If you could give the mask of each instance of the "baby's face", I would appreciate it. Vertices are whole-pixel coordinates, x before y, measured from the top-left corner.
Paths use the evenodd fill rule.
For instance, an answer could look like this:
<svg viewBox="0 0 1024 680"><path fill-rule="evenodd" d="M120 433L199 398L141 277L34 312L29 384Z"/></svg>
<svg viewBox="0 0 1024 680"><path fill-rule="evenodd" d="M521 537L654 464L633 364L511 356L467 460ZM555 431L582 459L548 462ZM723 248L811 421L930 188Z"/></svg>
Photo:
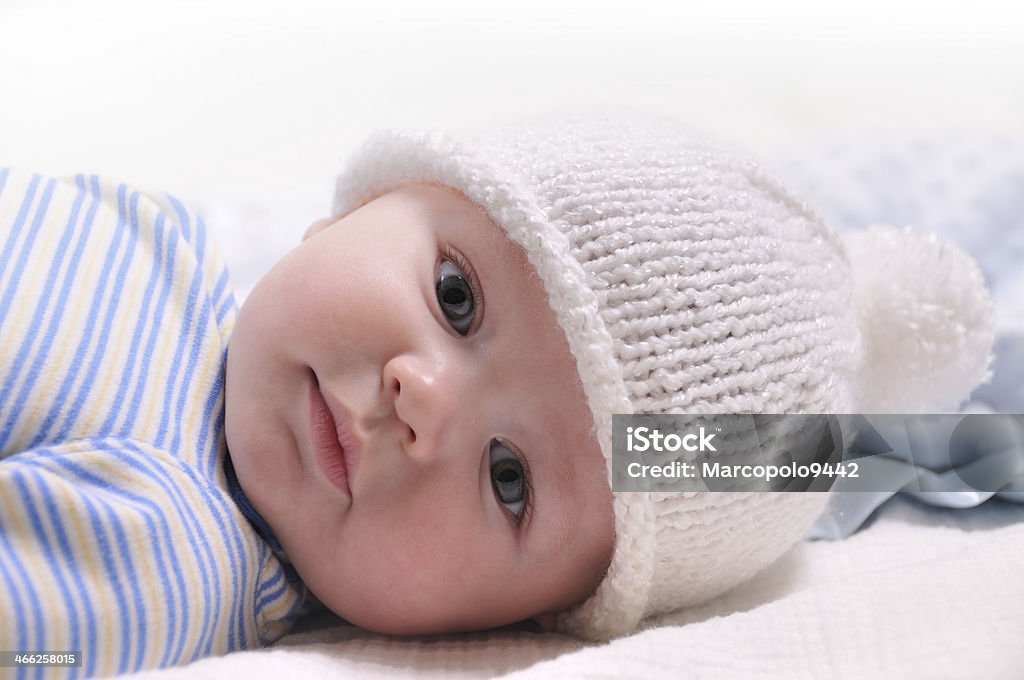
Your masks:
<svg viewBox="0 0 1024 680"><path fill-rule="evenodd" d="M540 283L523 254L479 208L453 189L411 184L380 197L342 219L313 224L302 243L267 273L247 299L230 340L227 367L227 440L240 483L259 513L267 520L308 587L327 606L354 624L387 633L431 633L488 628L534 617L540 621L586 597L600 581L614 545L612 502L604 463L568 347Z"/></svg>

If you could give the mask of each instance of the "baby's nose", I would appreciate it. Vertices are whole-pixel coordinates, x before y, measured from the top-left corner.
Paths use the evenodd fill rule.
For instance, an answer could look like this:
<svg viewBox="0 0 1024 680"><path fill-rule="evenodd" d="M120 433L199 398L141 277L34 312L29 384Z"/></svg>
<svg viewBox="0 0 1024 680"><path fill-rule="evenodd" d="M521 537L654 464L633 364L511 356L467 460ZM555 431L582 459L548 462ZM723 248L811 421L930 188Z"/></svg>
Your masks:
<svg viewBox="0 0 1024 680"><path fill-rule="evenodd" d="M474 395L467 393L469 386L465 371L447 361L442 356L422 357L406 354L394 358L386 363L383 376L385 389L389 390L398 419L407 429L406 450L409 455L424 462L432 461L442 452L445 435L460 426L460 421L471 416L468 405L473 403Z"/></svg>

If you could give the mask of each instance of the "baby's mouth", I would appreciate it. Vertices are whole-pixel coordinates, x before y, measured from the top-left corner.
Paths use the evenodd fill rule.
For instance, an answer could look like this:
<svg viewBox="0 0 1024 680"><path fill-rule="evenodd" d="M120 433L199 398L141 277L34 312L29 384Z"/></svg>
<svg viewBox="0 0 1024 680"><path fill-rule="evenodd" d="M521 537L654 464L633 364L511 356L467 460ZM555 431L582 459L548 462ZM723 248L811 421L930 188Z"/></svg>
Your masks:
<svg viewBox="0 0 1024 680"><path fill-rule="evenodd" d="M347 432L348 424L347 411L324 393L314 372L310 395L310 426L315 455L318 466L328 482L351 497L351 461L358 449L358 443Z"/></svg>

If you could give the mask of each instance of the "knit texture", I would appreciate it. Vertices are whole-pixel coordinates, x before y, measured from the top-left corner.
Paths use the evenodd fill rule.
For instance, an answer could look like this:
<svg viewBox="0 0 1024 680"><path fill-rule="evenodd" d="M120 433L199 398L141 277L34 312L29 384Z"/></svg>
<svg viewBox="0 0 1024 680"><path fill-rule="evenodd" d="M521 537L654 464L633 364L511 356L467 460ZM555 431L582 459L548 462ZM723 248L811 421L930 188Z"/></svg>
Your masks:
<svg viewBox="0 0 1024 680"><path fill-rule="evenodd" d="M334 214L341 216L406 183L427 182L453 187L481 206L525 253L540 277L574 357L604 456L611 463L611 416L615 413L845 413L855 409L862 352L856 318L851 307L851 273L842 241L809 208L751 162L726 151L673 120L627 115L535 121L471 139L434 132L383 132L369 139L338 178ZM609 570L592 598L558 617L558 629L592 639L606 639L632 631L644 617L704 602L756 574L794 544L823 507L823 493L615 493L616 548Z"/></svg>

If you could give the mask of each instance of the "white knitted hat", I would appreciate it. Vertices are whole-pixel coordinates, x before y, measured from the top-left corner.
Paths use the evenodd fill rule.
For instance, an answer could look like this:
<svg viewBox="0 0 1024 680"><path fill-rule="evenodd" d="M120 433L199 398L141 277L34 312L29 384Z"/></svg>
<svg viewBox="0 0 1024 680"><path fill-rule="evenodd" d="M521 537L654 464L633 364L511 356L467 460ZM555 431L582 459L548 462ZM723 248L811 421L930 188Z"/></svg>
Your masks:
<svg viewBox="0 0 1024 680"><path fill-rule="evenodd" d="M857 315L851 304L851 271L843 241L810 210L751 162L731 156L675 121L649 117L608 115L540 121L469 139L438 132L386 132L375 135L357 152L338 180L333 214L340 216L401 185L424 181L453 187L481 206L525 252L543 283L577 365L601 447L610 467L612 413L848 413L858 409L864 351ZM594 596L558 617L558 629L592 639L606 639L632 631L644 617L702 603L747 579L778 558L800 538L824 505L824 493L635 493L614 495L616 545L610 568ZM943 397L961 400L986 372L987 349Z"/></svg>

